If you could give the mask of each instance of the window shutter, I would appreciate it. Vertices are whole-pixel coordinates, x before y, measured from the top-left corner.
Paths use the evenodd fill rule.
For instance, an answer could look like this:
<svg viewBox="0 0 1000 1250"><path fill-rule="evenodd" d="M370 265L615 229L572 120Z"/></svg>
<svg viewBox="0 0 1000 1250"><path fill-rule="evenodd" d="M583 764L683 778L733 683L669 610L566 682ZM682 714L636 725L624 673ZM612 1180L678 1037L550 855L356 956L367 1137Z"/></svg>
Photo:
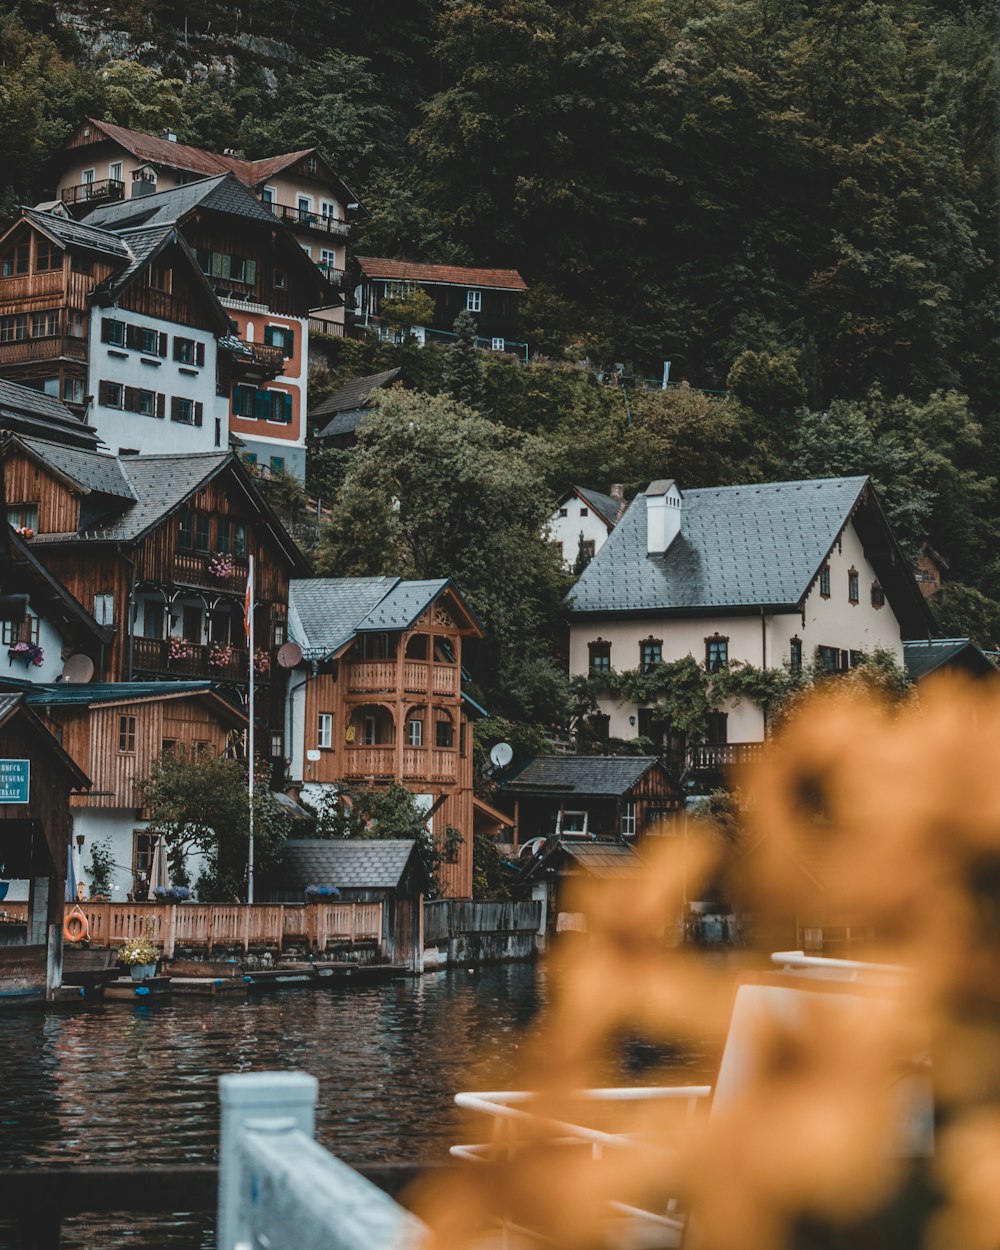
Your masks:
<svg viewBox="0 0 1000 1250"><path fill-rule="evenodd" d="M170 416L172 421L177 421L179 418L179 402L177 397L171 397L170 406Z"/></svg>
<svg viewBox="0 0 1000 1250"><path fill-rule="evenodd" d="M205 347L204 343L196 343L195 348L195 362L198 367L204 366L205 362Z"/></svg>
<svg viewBox="0 0 1000 1250"><path fill-rule="evenodd" d="M173 342L173 361L180 361L182 358L182 351L181 340L175 335Z"/></svg>
<svg viewBox="0 0 1000 1250"><path fill-rule="evenodd" d="M156 398L156 416L161 419L165 417L166 403L166 396L162 393L157 393Z"/></svg>
<svg viewBox="0 0 1000 1250"><path fill-rule="evenodd" d="M194 406L194 425L200 428L203 424L203 403L195 401Z"/></svg>
<svg viewBox="0 0 1000 1250"><path fill-rule="evenodd" d="M294 331L289 328L284 331L284 354L286 358L291 358L294 354Z"/></svg>
<svg viewBox="0 0 1000 1250"><path fill-rule="evenodd" d="M125 344L129 349L136 350L141 350L141 332L139 327L130 324L126 326L125 339Z"/></svg>
<svg viewBox="0 0 1000 1250"><path fill-rule="evenodd" d="M166 357L168 350L168 335L161 331L158 335L158 355L161 357Z"/></svg>
<svg viewBox="0 0 1000 1250"><path fill-rule="evenodd" d="M256 405L256 415L258 419L267 420L270 415L270 394L267 390L262 389L257 392Z"/></svg>
<svg viewBox="0 0 1000 1250"><path fill-rule="evenodd" d="M247 259L245 266L245 281L249 284L254 284L256 280L256 261L252 259Z"/></svg>
<svg viewBox="0 0 1000 1250"><path fill-rule="evenodd" d="M105 343L113 343L117 341L117 335L116 328L120 323L113 319L109 318L102 318L101 329L101 341Z"/></svg>
<svg viewBox="0 0 1000 1250"><path fill-rule="evenodd" d="M268 346L275 346L275 337L276 327L268 325L264 329L264 343Z"/></svg>
<svg viewBox="0 0 1000 1250"><path fill-rule="evenodd" d="M105 381L99 381L99 403L103 405L107 404L109 400L109 384Z"/></svg>
<svg viewBox="0 0 1000 1250"><path fill-rule="evenodd" d="M283 394L283 419L286 424L291 424L292 420L292 395L288 393Z"/></svg>
<svg viewBox="0 0 1000 1250"><path fill-rule="evenodd" d="M124 389L124 407L126 411L134 412L138 411L138 394L136 388L126 386Z"/></svg>

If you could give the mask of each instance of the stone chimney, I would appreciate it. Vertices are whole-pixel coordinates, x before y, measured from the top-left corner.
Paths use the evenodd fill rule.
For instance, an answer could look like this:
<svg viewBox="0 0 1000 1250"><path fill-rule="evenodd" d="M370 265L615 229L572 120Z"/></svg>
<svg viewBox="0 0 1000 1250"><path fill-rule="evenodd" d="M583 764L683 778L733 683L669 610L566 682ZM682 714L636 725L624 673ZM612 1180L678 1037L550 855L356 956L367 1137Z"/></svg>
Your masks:
<svg viewBox="0 0 1000 1250"><path fill-rule="evenodd" d="M682 494L673 479L661 479L651 483L645 493L647 521L647 555L663 555L680 532L682 516Z"/></svg>
<svg viewBox="0 0 1000 1250"><path fill-rule="evenodd" d="M624 500L623 485L620 483L613 483L610 489L610 495L618 504L616 513L612 520L613 524L617 524L620 520L624 513L626 505Z"/></svg>

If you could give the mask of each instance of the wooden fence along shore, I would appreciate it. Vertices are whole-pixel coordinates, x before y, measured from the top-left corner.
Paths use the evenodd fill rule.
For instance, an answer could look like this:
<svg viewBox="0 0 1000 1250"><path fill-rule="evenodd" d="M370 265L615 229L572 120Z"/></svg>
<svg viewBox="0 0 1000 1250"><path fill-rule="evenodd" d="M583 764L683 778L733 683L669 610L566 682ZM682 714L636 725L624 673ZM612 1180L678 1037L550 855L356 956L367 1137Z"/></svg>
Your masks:
<svg viewBox="0 0 1000 1250"><path fill-rule="evenodd" d="M88 922L90 947L110 948L152 930L152 940L162 947L165 959L172 959L177 948L205 948L210 955L214 948L240 948L247 953L252 946L267 946L282 951L286 945L306 945L322 953L330 943L380 942L382 935L382 903L234 904L84 902L78 905ZM27 921L27 903L4 903L3 910L7 920ZM66 904L66 917L78 906Z"/></svg>

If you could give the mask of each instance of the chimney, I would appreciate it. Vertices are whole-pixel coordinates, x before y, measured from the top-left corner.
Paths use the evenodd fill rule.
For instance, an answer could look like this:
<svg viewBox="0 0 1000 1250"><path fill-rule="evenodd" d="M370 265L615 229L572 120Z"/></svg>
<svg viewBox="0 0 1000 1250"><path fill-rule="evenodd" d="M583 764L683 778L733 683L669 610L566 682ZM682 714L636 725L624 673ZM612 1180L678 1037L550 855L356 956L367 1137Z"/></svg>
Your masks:
<svg viewBox="0 0 1000 1250"><path fill-rule="evenodd" d="M613 519L613 524L617 524L624 513L625 509L625 504L623 490L623 485L620 483L612 483L610 490L610 495L618 504L617 510Z"/></svg>
<svg viewBox="0 0 1000 1250"><path fill-rule="evenodd" d="M176 143L177 139L176 133L171 130L166 130L163 135L164 139L169 142Z"/></svg>
<svg viewBox="0 0 1000 1250"><path fill-rule="evenodd" d="M663 555L680 532L682 513L682 494L673 479L661 479L651 483L645 493L647 529L647 555Z"/></svg>

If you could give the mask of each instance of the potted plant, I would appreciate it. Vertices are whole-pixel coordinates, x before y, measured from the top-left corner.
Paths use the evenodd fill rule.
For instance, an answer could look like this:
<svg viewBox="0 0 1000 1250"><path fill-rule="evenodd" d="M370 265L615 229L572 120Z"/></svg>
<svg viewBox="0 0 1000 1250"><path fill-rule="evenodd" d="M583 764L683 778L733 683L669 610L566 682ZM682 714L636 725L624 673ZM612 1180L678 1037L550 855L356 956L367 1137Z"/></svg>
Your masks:
<svg viewBox="0 0 1000 1250"><path fill-rule="evenodd" d="M19 659L36 667L41 667L44 661L44 650L38 643L21 641L9 646L9 655L11 659Z"/></svg>
<svg viewBox="0 0 1000 1250"><path fill-rule="evenodd" d="M257 647L254 653L254 669L257 674L265 674L269 672L270 668L270 656L267 649L262 647Z"/></svg>
<svg viewBox="0 0 1000 1250"><path fill-rule="evenodd" d="M151 939L152 929L148 924L142 936L128 939L118 951L118 962L130 969L133 980L140 981L148 979L155 975L156 966L160 956L160 949Z"/></svg>
<svg viewBox="0 0 1000 1250"><path fill-rule="evenodd" d="M113 857L110 840L106 838L91 844L91 860L89 870L91 881L90 896L91 900L110 899L112 890L115 863Z"/></svg>
<svg viewBox="0 0 1000 1250"><path fill-rule="evenodd" d="M209 574L220 580L227 580L235 574L235 563L231 555L227 553L215 553L208 559L207 566Z"/></svg>
<svg viewBox="0 0 1000 1250"><path fill-rule="evenodd" d="M168 658L171 661L177 661L191 658L192 650L191 645L188 640L180 637L172 636L169 641Z"/></svg>
<svg viewBox="0 0 1000 1250"><path fill-rule="evenodd" d="M207 661L209 666L217 668L225 668L232 664L235 658L235 650L232 645L224 643L212 643L209 648Z"/></svg>

